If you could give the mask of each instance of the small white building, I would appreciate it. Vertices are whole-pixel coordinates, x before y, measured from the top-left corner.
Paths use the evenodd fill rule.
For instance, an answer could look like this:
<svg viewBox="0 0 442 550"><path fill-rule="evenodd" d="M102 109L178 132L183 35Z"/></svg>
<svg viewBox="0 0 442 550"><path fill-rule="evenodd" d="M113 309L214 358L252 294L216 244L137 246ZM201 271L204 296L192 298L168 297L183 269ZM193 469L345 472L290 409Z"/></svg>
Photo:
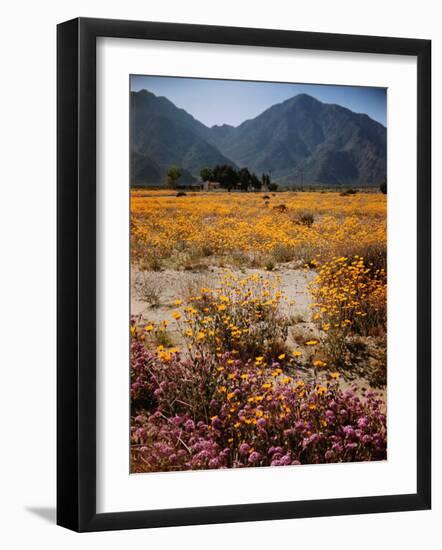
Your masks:
<svg viewBox="0 0 442 550"><path fill-rule="evenodd" d="M208 191L212 190L219 189L221 186L220 182L203 181L203 189L204 191Z"/></svg>

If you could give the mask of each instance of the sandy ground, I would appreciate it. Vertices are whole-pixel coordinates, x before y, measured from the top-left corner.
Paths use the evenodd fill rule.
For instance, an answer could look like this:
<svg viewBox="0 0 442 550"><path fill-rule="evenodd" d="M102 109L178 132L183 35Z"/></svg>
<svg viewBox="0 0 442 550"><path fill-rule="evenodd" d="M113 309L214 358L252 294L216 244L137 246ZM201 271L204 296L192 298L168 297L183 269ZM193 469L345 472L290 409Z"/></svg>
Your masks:
<svg viewBox="0 0 442 550"><path fill-rule="evenodd" d="M169 332L174 339L179 339L176 329L176 323L171 316L172 311L183 309L173 304L175 300L180 299L184 301L189 294L196 293L202 286L216 288L223 273L222 268L212 267L202 272L163 270L158 272L142 272L132 269L131 276L131 314L139 317L143 322L152 321L158 323L165 319L169 321ZM243 277L257 273L272 277L279 276L281 290L287 298L287 304L282 306L284 313L289 314L297 318L307 332L314 333L316 329L311 322L311 311L309 305L311 301L308 284L314 279L315 273L311 271L306 272L300 269L294 269L287 267L281 267L271 272L258 269L229 270ZM154 294L157 302L154 306L150 304L139 287L147 289L147 293ZM176 340L175 345L180 344Z"/></svg>
<svg viewBox="0 0 442 550"><path fill-rule="evenodd" d="M167 333L170 340L170 345L185 350L184 342L177 323L172 316L172 311L182 311L186 305L186 296L198 294L200 287L210 287L215 288L220 285L220 280L224 271L221 267L212 267L202 272L165 270L157 272L140 272L133 269L131 275L132 288L131 297L131 313L138 318L138 322L149 324L151 322L158 324L167 318L168 324ZM293 325L289 328L287 342L290 349L302 351L302 359L306 360L314 354L314 349L301 345L307 340L318 338L320 335L316 326L311 319L311 298L308 284L317 276L315 272L292 267L287 263L271 272L260 269L236 269L229 268L229 271L244 277L258 273L266 277L279 277L279 288L288 299L280 303L281 312L286 316L293 318ZM140 281L142 288L151 290L155 295L157 303L154 307L142 297L139 288ZM310 369L305 369L300 375L308 381L317 374ZM182 306L177 306L173 303L177 300L183 300Z"/></svg>
<svg viewBox="0 0 442 550"><path fill-rule="evenodd" d="M181 335L178 331L177 323L172 316L172 311L181 310L185 307L186 296L197 294L201 287L209 287L216 288L220 283L220 279L224 270L215 266L203 271L182 271L166 270L155 272L141 272L135 269L131 270L131 315L138 317L139 322L151 322L160 323L166 318L169 324L167 332L171 339L171 345L180 347L183 343ZM293 349L300 349L305 356L313 351L298 343L309 339L321 337L311 318L309 283L315 278L316 273L310 270L306 272L289 264L285 264L270 272L260 269L229 269L235 273L244 277L258 272L266 276L278 276L280 280L280 287L287 299L282 307L286 314L292 316L296 321L290 330L287 343ZM371 387L364 378L357 377L352 380L340 379L343 388L356 385L358 390ZM316 373L310 369L298 374L308 379L315 377ZM183 300L183 305L179 307L174 304L175 300ZM386 389L379 390L381 395L386 399ZM376 343L373 341L372 348L376 351Z"/></svg>

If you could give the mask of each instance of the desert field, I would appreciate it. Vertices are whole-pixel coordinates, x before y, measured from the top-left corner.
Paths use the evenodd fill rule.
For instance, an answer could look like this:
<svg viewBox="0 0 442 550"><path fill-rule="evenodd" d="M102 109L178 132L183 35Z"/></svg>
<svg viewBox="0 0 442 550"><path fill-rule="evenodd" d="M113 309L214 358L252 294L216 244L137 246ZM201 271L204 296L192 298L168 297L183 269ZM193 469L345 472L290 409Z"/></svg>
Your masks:
<svg viewBox="0 0 442 550"><path fill-rule="evenodd" d="M386 286L386 195L376 192L195 192L131 190L131 472L144 472L307 464L386 459Z"/></svg>

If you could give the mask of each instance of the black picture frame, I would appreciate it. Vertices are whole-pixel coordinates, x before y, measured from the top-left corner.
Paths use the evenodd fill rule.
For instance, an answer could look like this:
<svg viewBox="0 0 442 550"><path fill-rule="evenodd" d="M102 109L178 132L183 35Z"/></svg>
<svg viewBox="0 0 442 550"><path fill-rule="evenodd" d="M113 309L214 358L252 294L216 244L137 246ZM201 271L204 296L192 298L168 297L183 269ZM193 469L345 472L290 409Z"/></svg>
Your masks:
<svg viewBox="0 0 442 550"><path fill-rule="evenodd" d="M58 24L57 35L58 56L57 99L58 218L57 309L58 334L57 339L57 524L78 532L233 522L419 510L429 509L431 505L431 351L430 309L431 145L431 40L348 35L150 22L80 18ZM271 47L413 56L417 58L417 259L417 451L417 493L367 497L217 506L110 513L96 513L96 251L96 37L109 37Z"/></svg>

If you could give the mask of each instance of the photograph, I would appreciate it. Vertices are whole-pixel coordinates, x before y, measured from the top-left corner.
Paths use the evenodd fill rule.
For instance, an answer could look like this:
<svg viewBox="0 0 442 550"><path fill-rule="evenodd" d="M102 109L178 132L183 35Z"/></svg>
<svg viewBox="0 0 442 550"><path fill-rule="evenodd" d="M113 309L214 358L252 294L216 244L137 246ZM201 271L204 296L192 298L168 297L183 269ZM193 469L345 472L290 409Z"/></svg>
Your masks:
<svg viewBox="0 0 442 550"><path fill-rule="evenodd" d="M3 32L2 128L4 132L2 215L2 386L1 508L3 520L0 547L10 550L33 549L39 539L48 550L97 550L98 537L108 550L136 544L162 549L225 550L226 544L260 550L296 544L309 550L343 550L351 540L359 548L434 549L442 526L441 461L442 371L431 359L442 355L442 286L442 248L436 240L442 233L442 184L442 138L439 102L442 92L442 37L436 4L400 5L374 0L361 12L348 0L296 4L283 0L268 4L227 0L218 5L200 1L143 2L27 1L5 4Z"/></svg>
<svg viewBox="0 0 442 550"><path fill-rule="evenodd" d="M375 461L387 460L387 307L387 89L381 88L130 75L130 260L131 294L130 343L130 471L137 473Z"/></svg>

